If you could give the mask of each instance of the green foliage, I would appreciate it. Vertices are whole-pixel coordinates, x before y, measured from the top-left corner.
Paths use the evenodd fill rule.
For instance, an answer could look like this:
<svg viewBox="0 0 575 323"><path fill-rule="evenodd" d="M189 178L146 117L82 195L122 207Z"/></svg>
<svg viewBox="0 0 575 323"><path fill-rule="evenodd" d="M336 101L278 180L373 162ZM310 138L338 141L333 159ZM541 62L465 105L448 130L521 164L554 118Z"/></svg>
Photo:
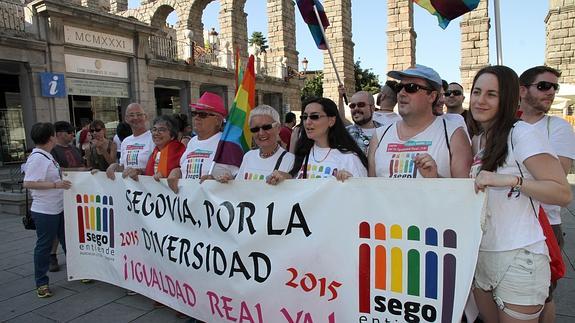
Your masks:
<svg viewBox="0 0 575 323"><path fill-rule="evenodd" d="M356 86L355 91L366 91L372 94L377 94L380 90L381 86L378 79L378 75L373 73L371 68L367 69L362 69L360 65L360 59L354 63L355 78L355 82Z"/></svg>
<svg viewBox="0 0 575 323"><path fill-rule="evenodd" d="M305 80L303 88L301 92L301 101L303 102L313 97L323 97L323 72L317 72L314 76Z"/></svg>
<svg viewBox="0 0 575 323"><path fill-rule="evenodd" d="M266 52L266 51L269 47L267 44L267 40L265 36L261 32L257 31L254 31L248 41L249 45L255 45L259 46L261 52Z"/></svg>

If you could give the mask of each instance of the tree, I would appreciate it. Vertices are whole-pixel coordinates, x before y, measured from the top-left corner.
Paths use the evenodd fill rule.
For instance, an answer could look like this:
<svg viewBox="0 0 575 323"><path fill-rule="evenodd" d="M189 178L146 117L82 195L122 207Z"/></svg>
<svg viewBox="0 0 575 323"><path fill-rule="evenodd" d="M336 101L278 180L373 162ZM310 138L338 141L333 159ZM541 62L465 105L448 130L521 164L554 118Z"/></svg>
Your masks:
<svg viewBox="0 0 575 323"><path fill-rule="evenodd" d="M313 97L323 97L323 72L317 72L314 76L305 80L303 88L301 92L301 101L304 102Z"/></svg>
<svg viewBox="0 0 575 323"><path fill-rule="evenodd" d="M360 65L361 61L357 60L354 65L355 77L355 82L356 86L355 91L366 91L372 94L379 93L381 86L379 82L378 75L373 73L371 68L367 69L362 69Z"/></svg>
<svg viewBox="0 0 575 323"><path fill-rule="evenodd" d="M267 44L267 40L265 36L261 32L257 31L254 31L248 41L249 45L254 45L254 44L258 46L260 50L260 52L266 52L266 51L269 47Z"/></svg>

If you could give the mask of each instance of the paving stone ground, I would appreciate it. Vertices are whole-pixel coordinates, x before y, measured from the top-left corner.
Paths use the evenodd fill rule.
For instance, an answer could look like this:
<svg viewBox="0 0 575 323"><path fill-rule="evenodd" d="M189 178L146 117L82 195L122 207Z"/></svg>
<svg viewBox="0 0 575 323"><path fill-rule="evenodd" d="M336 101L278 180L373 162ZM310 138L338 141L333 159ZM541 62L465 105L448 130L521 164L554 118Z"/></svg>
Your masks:
<svg viewBox="0 0 575 323"><path fill-rule="evenodd" d="M124 289L102 282L83 284L78 281L66 281L65 256L60 252L59 259L63 266L60 272L49 274L54 297L44 299L36 298L33 274L33 249L35 241L35 232L24 230L21 221L21 216L0 214L0 322L39 322L80 322L84 323L97 322L184 322L188 320L178 318L175 311L167 308L154 308L153 301L140 295L127 296ZM568 268L566 277L561 280L555 295L557 306L557 323L570 323L575 321L575 201L570 206L562 210L563 228L566 233L564 255Z"/></svg>

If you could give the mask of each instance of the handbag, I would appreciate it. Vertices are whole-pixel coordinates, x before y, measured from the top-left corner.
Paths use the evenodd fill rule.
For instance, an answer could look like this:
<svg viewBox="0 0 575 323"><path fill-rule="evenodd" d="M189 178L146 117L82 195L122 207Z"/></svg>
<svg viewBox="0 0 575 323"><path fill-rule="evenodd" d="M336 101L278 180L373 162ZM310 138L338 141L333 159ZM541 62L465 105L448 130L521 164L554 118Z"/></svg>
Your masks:
<svg viewBox="0 0 575 323"><path fill-rule="evenodd" d="M28 189L26 189L26 213L24 217L22 218L22 222L24 226L25 229L30 230L36 230L36 228L34 220L31 215L31 212L29 206Z"/></svg>
<svg viewBox="0 0 575 323"><path fill-rule="evenodd" d="M535 215L538 219L544 235L546 239L545 241L549 252L550 260L551 282L554 283L565 275L566 269L560 248L552 228L550 224L546 213L540 204L539 212L536 211L532 198L529 197L530 202ZM521 177L524 178L521 168L516 159L515 161L520 173ZM511 148L514 149L512 139L511 141Z"/></svg>

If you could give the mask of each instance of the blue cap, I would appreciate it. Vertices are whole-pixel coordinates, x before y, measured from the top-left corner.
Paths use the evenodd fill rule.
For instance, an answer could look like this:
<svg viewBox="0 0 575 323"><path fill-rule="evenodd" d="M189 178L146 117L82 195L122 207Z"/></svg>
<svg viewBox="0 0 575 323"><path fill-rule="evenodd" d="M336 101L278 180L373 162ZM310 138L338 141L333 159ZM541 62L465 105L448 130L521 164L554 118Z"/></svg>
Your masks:
<svg viewBox="0 0 575 323"><path fill-rule="evenodd" d="M391 71L387 73L387 76L391 77L395 79L401 80L406 77L410 77L424 79L430 82L436 90L440 89L442 84L442 80L440 76L436 71L429 67L422 65L417 64L413 67L411 67L404 71Z"/></svg>

